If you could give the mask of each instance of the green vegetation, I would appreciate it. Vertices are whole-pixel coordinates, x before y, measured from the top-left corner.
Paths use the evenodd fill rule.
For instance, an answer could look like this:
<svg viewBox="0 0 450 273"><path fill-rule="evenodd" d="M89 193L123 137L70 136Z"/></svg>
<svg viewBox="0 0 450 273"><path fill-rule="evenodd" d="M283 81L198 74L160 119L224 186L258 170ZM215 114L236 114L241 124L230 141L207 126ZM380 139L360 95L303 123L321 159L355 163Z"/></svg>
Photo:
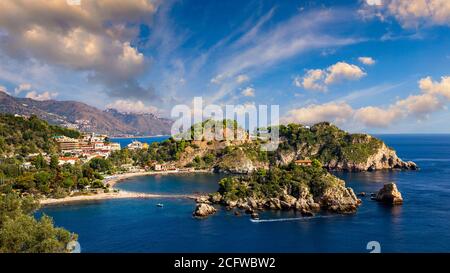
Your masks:
<svg viewBox="0 0 450 273"><path fill-rule="evenodd" d="M40 220L36 220L31 214L36 210L38 205L32 197L21 197L13 192L7 194L0 194L0 253L46 253L67 252L67 244L71 241L77 239L77 236L61 228L55 228L52 219L47 216L43 216Z"/></svg>
<svg viewBox="0 0 450 273"><path fill-rule="evenodd" d="M56 144L52 138L54 135L63 135L69 137L76 138L80 137L80 133L76 131L59 127L57 126L49 125L48 123L33 116L27 119L6 114L0 114L0 156L17 155L24 157L33 153L45 153L50 154L56 152Z"/></svg>
<svg viewBox="0 0 450 273"><path fill-rule="evenodd" d="M342 181L333 176L323 169L319 161L314 160L312 166L298 166L293 164L283 167L273 167L269 170L261 169L249 175L234 177L229 177L222 179L219 183L220 188L219 191L225 200L235 200L248 197L261 198L278 198L284 194L284 191L293 196L299 196L302 191L306 188L315 197L321 196L327 188L336 186L342 183Z"/></svg>
<svg viewBox="0 0 450 273"><path fill-rule="evenodd" d="M285 141L279 147L280 150L298 150L303 151L303 156L308 157L315 158L324 163L334 160L339 161L346 161L358 163L364 162L381 147L382 141L370 136L363 134L350 134L327 122L322 122L311 127L310 129L298 124L290 124L286 126L282 125L279 128L280 135Z"/></svg>

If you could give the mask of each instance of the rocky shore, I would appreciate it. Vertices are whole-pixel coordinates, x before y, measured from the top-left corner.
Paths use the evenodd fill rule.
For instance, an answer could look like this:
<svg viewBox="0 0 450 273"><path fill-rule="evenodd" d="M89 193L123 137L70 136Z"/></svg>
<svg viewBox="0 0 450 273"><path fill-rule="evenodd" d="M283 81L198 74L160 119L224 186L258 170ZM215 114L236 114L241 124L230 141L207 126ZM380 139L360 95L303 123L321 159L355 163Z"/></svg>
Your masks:
<svg viewBox="0 0 450 273"><path fill-rule="evenodd" d="M276 190L271 193L267 193L267 190L262 190L263 187L271 188L277 186L269 186L271 182L266 179L272 175L270 174L263 176L247 176L228 178L223 179L220 183L221 187L219 191L209 195L202 196L196 199L197 205L194 215L200 214L206 216L216 213L209 207L213 205L220 205L230 209L242 211L248 214L252 214L264 210L294 210L299 212L305 216L311 216L321 211L325 211L342 214L351 214L356 212L361 202L352 189L345 186L345 182L341 180L317 166L308 168L303 172L310 172L315 174L310 181L302 182L298 182L294 181L289 183L284 182L285 185L280 190ZM289 177L291 171L287 171L280 175L281 179ZM299 168L291 172L296 175L304 170Z"/></svg>
<svg viewBox="0 0 450 273"><path fill-rule="evenodd" d="M383 142L374 154L370 155L365 161L360 162L343 159L344 160L338 160L334 159L324 163L324 165L328 170L347 171L366 171L387 170L391 169L412 170L418 170L418 166L414 162L410 161L405 162L398 157L395 151L386 146Z"/></svg>

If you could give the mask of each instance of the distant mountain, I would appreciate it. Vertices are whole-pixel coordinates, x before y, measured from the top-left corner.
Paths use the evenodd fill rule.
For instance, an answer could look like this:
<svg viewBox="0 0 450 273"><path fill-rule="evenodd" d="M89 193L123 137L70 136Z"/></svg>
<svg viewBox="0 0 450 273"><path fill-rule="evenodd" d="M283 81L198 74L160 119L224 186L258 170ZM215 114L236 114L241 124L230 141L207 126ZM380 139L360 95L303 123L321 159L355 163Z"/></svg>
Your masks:
<svg viewBox="0 0 450 273"><path fill-rule="evenodd" d="M89 132L104 133L113 136L118 136L131 135L135 136L152 135L161 135L170 134L170 130L172 123L171 119L160 118L152 114L144 114L122 113L113 109L109 109L104 111L84 103L73 101L59 101L53 100L43 101L39 101L27 98L21 98L13 97L0 91L0 113L8 113L28 116L35 115L47 121L52 124L61 125L65 127L77 129L81 131Z"/></svg>

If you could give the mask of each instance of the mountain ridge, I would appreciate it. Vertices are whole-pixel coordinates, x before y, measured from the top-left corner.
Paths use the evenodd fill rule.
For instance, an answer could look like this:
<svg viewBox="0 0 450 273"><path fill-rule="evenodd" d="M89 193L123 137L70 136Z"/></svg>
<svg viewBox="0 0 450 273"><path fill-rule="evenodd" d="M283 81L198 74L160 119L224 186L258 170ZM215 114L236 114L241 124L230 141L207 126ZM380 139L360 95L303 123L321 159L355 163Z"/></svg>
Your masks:
<svg viewBox="0 0 450 273"><path fill-rule="evenodd" d="M158 117L152 114L144 114L122 113L114 109L101 110L95 107L82 102L74 101L62 101L52 100L40 101L27 98L22 98L14 97L6 93L0 92L0 113L5 113L23 115L27 116L34 115L49 122L49 123L79 130L85 132L91 132L102 133L114 136L124 136L165 135L170 134L170 129L172 124L172 120Z"/></svg>

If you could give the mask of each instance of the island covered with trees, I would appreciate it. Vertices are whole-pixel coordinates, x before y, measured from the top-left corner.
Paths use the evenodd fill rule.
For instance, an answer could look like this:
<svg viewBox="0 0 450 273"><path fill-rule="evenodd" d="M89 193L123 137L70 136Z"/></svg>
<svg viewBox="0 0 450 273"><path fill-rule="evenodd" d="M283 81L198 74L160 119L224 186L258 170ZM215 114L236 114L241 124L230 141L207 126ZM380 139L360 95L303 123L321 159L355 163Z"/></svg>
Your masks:
<svg viewBox="0 0 450 273"><path fill-rule="evenodd" d="M200 129L205 136L191 140L171 138L136 149L126 148L112 151L105 156L88 159L82 158L71 163L61 163L60 156L75 156L61 153L56 138L63 137L75 139L83 137L81 132L52 125L34 116L26 117L0 114L0 252L68 252L65 247L69 241L76 239L77 235L63 229L54 227L51 219L45 216L37 221L32 215L39 207L39 200L114 191L105 181L105 177L130 172L130 166L133 171L142 173L184 170L218 172L241 175L227 177L220 181L217 192L199 201L199 205L212 204L222 204L228 207L239 207L252 212L261 209L296 209L306 216L322 210L338 213L354 213L361 202L350 188L345 187L345 182L330 174L329 170L370 171L382 169L418 169L414 162L404 162L380 140L366 134L350 134L329 123L323 122L310 127L297 124L282 125L278 128L280 136L278 148L270 152L261 148L268 141L258 135L252 137L234 121L207 121L193 126L185 133L193 135ZM207 133L220 134L226 137L217 141L206 138ZM227 139L230 134L245 137Z"/></svg>

